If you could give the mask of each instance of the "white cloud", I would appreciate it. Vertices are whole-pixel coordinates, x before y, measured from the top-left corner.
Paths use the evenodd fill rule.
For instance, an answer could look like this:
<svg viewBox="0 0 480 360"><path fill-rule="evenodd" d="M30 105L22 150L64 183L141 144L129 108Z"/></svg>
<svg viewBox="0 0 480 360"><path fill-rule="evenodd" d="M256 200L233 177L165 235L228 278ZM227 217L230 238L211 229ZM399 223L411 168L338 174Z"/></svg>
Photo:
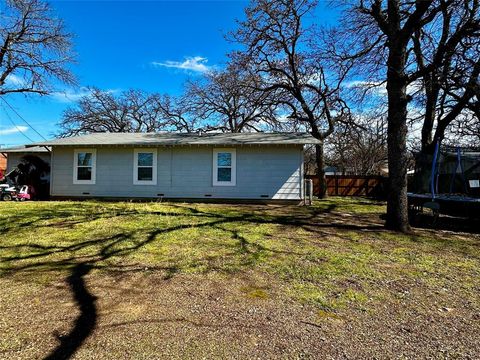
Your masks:
<svg viewBox="0 0 480 360"><path fill-rule="evenodd" d="M24 79L14 74L10 74L5 80L5 82L7 85L14 86L23 86L26 84Z"/></svg>
<svg viewBox="0 0 480 360"><path fill-rule="evenodd" d="M374 94L387 97L388 93L386 87L386 82L376 81L372 81L356 80L354 81L347 82L345 86L348 88L354 88L371 91ZM419 81L417 81L412 83L407 86L407 94L413 94L421 90L423 84Z"/></svg>
<svg viewBox="0 0 480 360"><path fill-rule="evenodd" d="M16 127L6 128L0 129L0 135L8 135L15 134L21 132L25 132L29 129L28 128L27 126L18 126Z"/></svg>
<svg viewBox="0 0 480 360"><path fill-rule="evenodd" d="M184 61L174 61L168 60L164 62L151 62L151 65L158 67L162 67L182 69L184 70L196 72L206 72L210 70L210 67L206 65L209 59L199 56L193 57L186 57Z"/></svg>
<svg viewBox="0 0 480 360"><path fill-rule="evenodd" d="M58 91L54 92L50 95L53 99L59 102L66 103L73 103L79 101L83 97L88 96L92 93L92 89L87 87L82 87L78 89L66 89L62 91ZM119 91L115 89L109 89L104 92L111 93L115 93Z"/></svg>
<svg viewBox="0 0 480 360"><path fill-rule="evenodd" d="M91 89L90 89L86 87L81 87L81 88L77 90L71 89L67 89L63 91L59 91L55 92L50 95L53 99L63 103L68 103L75 102L79 100L83 97L88 95L91 93Z"/></svg>
<svg viewBox="0 0 480 360"><path fill-rule="evenodd" d="M387 95L386 84L385 82L375 81L354 80L356 81L351 81L346 83L346 87L349 88L353 88L372 91L374 93L380 96L385 96Z"/></svg>

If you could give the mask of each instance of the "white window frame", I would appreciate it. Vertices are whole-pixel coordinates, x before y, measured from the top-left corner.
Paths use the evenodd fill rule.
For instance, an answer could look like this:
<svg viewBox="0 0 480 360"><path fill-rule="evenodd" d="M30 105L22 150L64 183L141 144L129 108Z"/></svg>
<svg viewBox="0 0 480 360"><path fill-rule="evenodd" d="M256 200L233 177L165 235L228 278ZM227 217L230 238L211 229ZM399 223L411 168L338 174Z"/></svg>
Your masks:
<svg viewBox="0 0 480 360"><path fill-rule="evenodd" d="M134 150L134 158L133 160L134 164L133 169L133 185L157 185L157 149L149 148L139 148ZM153 153L152 168L152 180L138 180L138 153Z"/></svg>
<svg viewBox="0 0 480 360"><path fill-rule="evenodd" d="M213 148L213 186L236 186L236 149L232 148ZM231 181L218 181L218 153L231 153ZM224 167L219 167L222 168Z"/></svg>
<svg viewBox="0 0 480 360"><path fill-rule="evenodd" d="M83 149L74 149L74 155L73 178L73 184L80 184L78 185L84 184L91 185L95 184L96 180L96 149L89 148L85 148ZM91 180L78 180L78 154L80 153L92 153L92 163ZM81 166L84 167L86 166Z"/></svg>

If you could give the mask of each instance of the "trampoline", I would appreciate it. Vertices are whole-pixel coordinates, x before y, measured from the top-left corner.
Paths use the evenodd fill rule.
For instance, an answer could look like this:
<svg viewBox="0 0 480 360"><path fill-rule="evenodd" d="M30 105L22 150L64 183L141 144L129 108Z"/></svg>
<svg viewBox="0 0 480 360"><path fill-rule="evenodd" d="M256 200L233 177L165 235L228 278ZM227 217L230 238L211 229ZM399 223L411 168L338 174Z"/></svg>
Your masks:
<svg viewBox="0 0 480 360"><path fill-rule="evenodd" d="M425 156L417 159L411 188L408 194L409 207L412 213L422 212L424 208L430 209L436 217L441 214L459 217L480 218L480 149L460 147L443 147L437 142L433 157Z"/></svg>

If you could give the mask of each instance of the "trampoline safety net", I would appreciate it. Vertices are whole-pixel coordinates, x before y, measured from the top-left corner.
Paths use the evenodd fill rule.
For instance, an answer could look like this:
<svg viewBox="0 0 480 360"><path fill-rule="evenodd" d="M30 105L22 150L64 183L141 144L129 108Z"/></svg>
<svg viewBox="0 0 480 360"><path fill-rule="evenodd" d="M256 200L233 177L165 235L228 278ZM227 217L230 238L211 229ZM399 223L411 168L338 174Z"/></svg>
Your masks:
<svg viewBox="0 0 480 360"><path fill-rule="evenodd" d="M417 193L431 193L431 187L434 186L434 190L436 194L448 194L463 195L471 197L480 197L480 150L475 150L463 148L441 147L437 153L435 167L434 162L435 155L424 155L416 157L414 176L410 184L410 191Z"/></svg>

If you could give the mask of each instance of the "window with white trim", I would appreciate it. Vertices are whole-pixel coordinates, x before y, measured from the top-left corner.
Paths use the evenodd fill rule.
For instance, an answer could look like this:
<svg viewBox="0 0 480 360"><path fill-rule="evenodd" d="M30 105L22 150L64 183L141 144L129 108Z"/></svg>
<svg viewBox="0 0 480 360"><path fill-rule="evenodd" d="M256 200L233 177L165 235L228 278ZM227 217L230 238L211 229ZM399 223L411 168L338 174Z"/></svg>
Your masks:
<svg viewBox="0 0 480 360"><path fill-rule="evenodd" d="M96 176L96 149L74 149L74 163L73 184L95 184Z"/></svg>
<svg viewBox="0 0 480 360"><path fill-rule="evenodd" d="M133 181L134 185L157 185L157 149L134 149L134 168Z"/></svg>
<svg viewBox="0 0 480 360"><path fill-rule="evenodd" d="M213 149L213 186L236 186L236 149Z"/></svg>

